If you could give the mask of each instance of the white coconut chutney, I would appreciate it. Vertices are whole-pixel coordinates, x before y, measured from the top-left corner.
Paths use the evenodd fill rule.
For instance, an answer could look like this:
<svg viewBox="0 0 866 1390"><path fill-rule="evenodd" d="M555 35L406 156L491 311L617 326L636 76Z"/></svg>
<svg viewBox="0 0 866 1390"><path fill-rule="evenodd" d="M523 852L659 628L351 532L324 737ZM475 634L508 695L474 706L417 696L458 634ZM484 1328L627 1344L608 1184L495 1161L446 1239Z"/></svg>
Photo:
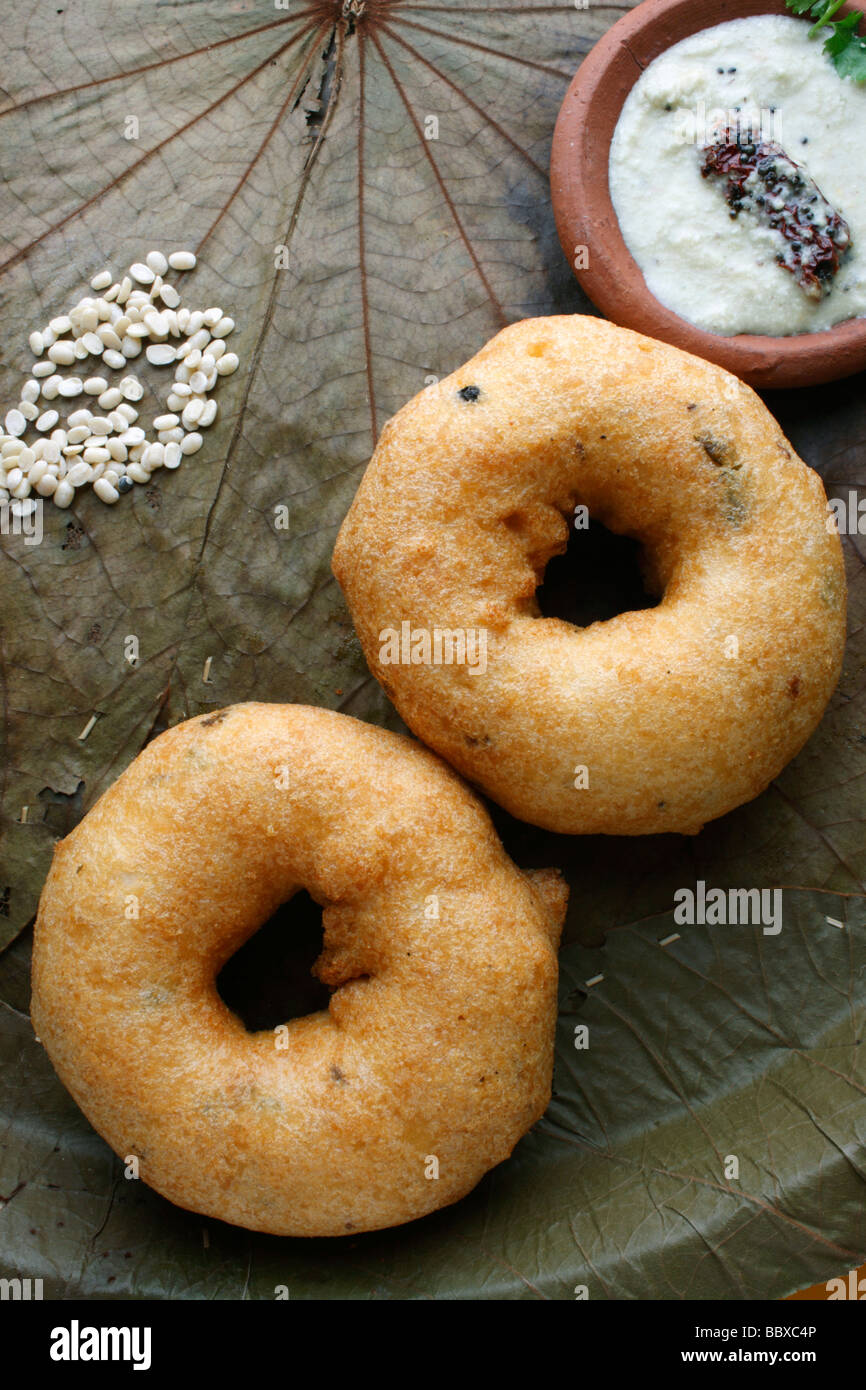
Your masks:
<svg viewBox="0 0 866 1390"><path fill-rule="evenodd" d="M673 46L647 67L625 101L610 148L609 189L625 243L643 273L648 288L664 305L700 328L723 335L746 333L779 336L821 331L847 319L866 315L866 88L840 76L819 39L809 38L809 24L792 16L762 15L728 22L699 32ZM746 211L733 218L718 184L701 175L701 149L713 140L717 125L748 123L763 138L777 142L806 171L850 228L852 243L826 297L816 302L803 293L794 276L777 263L781 234Z"/></svg>

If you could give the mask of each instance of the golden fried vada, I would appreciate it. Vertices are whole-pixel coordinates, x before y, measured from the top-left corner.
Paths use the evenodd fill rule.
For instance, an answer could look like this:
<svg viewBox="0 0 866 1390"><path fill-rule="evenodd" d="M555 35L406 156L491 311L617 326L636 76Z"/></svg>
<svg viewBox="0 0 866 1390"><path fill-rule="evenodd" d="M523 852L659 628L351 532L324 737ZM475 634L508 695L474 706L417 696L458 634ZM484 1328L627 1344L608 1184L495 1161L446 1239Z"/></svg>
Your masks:
<svg viewBox="0 0 866 1390"><path fill-rule="evenodd" d="M841 550L819 477L800 460L757 395L728 372L675 348L585 315L527 320L505 328L462 368L418 394L388 422L337 539L333 562L370 668L412 730L514 816L558 832L633 835L672 831L688 833L758 795L800 749L820 719L839 676L844 646L846 591ZM550 557L565 551L571 525L586 515L642 543L647 585L659 605L581 627L540 614L535 593Z"/></svg>
<svg viewBox="0 0 866 1390"><path fill-rule="evenodd" d="M506 857L481 804L447 766L406 738L322 709L248 703L174 726L149 744L58 847L39 905L34 952L32 1021L63 1083L118 1156L137 1159L140 1178L179 1206L252 1229L284 1235L335 1236L403 1223L456 1201L503 1159L544 1110L550 1094L557 973L555 952L567 891L553 870L525 876ZM215 979L223 964L301 886L323 905L324 948L315 971L333 990L329 1009L251 1034L217 994Z"/></svg>

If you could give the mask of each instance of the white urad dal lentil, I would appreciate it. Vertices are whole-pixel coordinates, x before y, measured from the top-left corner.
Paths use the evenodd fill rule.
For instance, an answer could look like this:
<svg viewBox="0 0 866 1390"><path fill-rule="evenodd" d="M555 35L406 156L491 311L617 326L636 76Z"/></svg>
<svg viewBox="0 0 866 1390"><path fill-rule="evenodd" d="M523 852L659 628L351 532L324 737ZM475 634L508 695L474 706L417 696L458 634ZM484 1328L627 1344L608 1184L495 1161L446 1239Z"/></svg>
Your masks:
<svg viewBox="0 0 866 1390"><path fill-rule="evenodd" d="M192 270L197 262L193 252L177 252L168 257L154 249L116 283L107 268L91 278L91 289L105 292L98 298L84 297L66 314L55 316L43 330L34 330L27 339L33 355L49 359L35 362L20 392L19 404L6 412L0 437L0 504L10 504L16 514L27 515L34 506L31 491L63 508L70 506L78 488L90 485L100 501L112 506L134 483L145 484L158 467L174 469L203 446L200 430L213 424L218 404L209 394L221 376L237 370L238 356L226 352L224 339L236 325L218 306L199 311L181 307L178 291L161 279L168 269ZM122 371L149 337L146 358L156 366L174 365L175 378L168 396L169 409L178 401L188 430L183 429L175 413L158 413L152 424L159 438L149 441L144 429L135 424L145 387L133 373L113 384L104 376L65 376L53 370L97 357L105 366ZM108 414L99 416L89 408L72 410L62 422L59 411L36 403L83 394ZM30 424L44 436L28 444L22 439Z"/></svg>
<svg viewBox="0 0 866 1390"><path fill-rule="evenodd" d="M610 192L624 240L657 300L700 328L726 336L741 333L781 336L820 331L866 312L866 88L840 76L818 40L809 39L809 24L793 17L764 15L734 20L697 33L670 48L645 70L626 100L612 140L609 167ZM732 220L720 187L700 174L699 145L704 134L699 103L707 117L714 111L775 112L769 119L777 122L774 136L793 160L805 167L826 198L849 223L853 244L825 300L809 300L790 273L775 263L779 236L746 212Z"/></svg>

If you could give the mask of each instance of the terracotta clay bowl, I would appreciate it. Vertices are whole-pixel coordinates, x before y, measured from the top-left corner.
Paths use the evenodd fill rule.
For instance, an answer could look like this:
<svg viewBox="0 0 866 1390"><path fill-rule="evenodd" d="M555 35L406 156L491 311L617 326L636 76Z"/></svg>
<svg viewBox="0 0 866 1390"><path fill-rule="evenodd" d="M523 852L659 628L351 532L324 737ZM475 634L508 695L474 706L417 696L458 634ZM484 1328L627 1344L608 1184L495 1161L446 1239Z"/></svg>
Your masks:
<svg viewBox="0 0 866 1390"><path fill-rule="evenodd" d="M588 268L574 271L587 296L613 322L670 343L723 366L756 388L790 388L829 382L866 369L866 317L850 320L824 332L781 337L742 335L727 337L701 330L664 306L649 290L621 235L607 183L610 142L626 97L646 66L672 45L698 31L732 19L767 13L790 14L782 0L645 0L616 23L586 56L566 95L555 128L551 159L551 191L558 233L564 252L573 266L575 247L588 248ZM856 0L840 10L839 17L855 9L866 14L865 0Z"/></svg>

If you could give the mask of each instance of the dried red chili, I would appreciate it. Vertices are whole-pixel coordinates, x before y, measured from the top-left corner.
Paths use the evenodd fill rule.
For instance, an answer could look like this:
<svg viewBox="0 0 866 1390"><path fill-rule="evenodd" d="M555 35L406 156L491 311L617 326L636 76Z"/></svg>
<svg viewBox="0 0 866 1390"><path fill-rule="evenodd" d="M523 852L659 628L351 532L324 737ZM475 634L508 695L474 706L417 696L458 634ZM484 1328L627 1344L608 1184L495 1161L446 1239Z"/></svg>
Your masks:
<svg viewBox="0 0 866 1390"><path fill-rule="evenodd" d="M838 211L830 204L806 170L791 159L782 146L774 141L756 141L746 134L729 131L701 150L701 175L724 180L724 195L733 218L745 210L779 234L787 245L777 253L776 261L791 273L808 297L819 300L829 294L842 259L851 246L851 229Z"/></svg>

